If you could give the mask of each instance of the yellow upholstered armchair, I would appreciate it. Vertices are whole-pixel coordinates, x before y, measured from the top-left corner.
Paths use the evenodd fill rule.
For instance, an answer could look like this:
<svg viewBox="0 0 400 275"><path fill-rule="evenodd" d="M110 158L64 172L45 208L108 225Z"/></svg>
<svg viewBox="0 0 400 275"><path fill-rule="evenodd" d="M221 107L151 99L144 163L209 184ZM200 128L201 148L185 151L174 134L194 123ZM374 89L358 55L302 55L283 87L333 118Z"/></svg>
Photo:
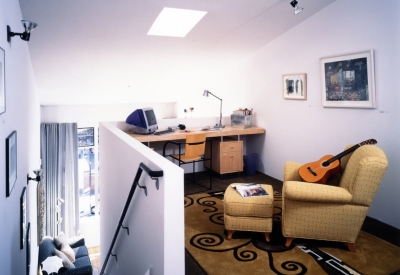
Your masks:
<svg viewBox="0 0 400 275"><path fill-rule="evenodd" d="M282 226L282 233L286 238L286 246L290 246L294 238L301 238L334 241L347 243L349 251L353 252L356 250L355 243L371 203L387 168L388 162L385 154L379 147L372 145L365 145L360 147L352 153L343 157L341 161L343 172L338 186L303 182L297 171L302 164L287 162L284 171L284 181L282 193L283 199Z"/></svg>

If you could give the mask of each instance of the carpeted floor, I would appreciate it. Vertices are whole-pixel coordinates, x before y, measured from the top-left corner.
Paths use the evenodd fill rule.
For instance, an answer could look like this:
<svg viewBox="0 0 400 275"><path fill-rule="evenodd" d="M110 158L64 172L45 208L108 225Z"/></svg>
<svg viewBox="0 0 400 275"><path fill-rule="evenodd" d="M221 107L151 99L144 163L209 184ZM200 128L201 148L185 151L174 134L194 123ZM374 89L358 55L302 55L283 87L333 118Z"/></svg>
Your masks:
<svg viewBox="0 0 400 275"><path fill-rule="evenodd" d="M274 229L271 235L271 243L267 243L262 234L249 232L236 232L231 240L227 242L223 221L223 204L221 192L217 192L216 196L204 193L185 196L185 245L188 252L186 262L186 270L191 269L190 274L207 274L211 275L236 274L378 274L390 274L400 269L400 248L361 230L357 243L357 253L350 253L343 244L334 242L325 242L296 239L290 248L284 247L284 239L280 232L280 211L279 196L275 195L277 202L274 221ZM232 182L243 182L234 178Z"/></svg>

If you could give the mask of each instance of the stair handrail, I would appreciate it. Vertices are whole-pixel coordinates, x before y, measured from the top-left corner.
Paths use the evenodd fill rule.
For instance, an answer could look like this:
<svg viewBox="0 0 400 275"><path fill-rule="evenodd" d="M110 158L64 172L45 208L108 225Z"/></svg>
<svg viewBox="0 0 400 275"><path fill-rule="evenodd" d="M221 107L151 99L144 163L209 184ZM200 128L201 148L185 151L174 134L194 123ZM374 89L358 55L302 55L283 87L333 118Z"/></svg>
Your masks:
<svg viewBox="0 0 400 275"><path fill-rule="evenodd" d="M127 230L129 236L129 228L123 226L122 224L128 210L137 186L144 189L145 194L147 197L147 190L146 186L139 186L139 180L143 170L154 180L156 180L156 185L157 191L159 187L158 182L158 178L163 176L163 170L158 171L154 171L147 167L144 163L140 163L129 194L127 199L119 221L116 228L113 239L107 254L103 265L101 270L100 275L104 275L105 270L110 256L114 256L117 260L117 255L112 253L112 251L119 233L121 227Z"/></svg>

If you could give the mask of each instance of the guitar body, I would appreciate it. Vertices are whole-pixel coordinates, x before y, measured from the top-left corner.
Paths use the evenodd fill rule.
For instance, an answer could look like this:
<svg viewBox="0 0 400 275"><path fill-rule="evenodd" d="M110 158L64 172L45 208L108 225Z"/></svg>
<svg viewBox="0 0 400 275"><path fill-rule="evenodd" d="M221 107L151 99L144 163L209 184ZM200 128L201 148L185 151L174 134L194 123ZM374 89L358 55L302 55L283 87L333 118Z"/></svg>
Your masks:
<svg viewBox="0 0 400 275"><path fill-rule="evenodd" d="M316 183L322 183L322 184L326 183L329 178L330 177L337 174L341 172L340 160L335 160L332 162L327 162L334 157L331 155L326 155L316 162L312 162L304 165L299 168L299 173L302 179L307 182Z"/></svg>

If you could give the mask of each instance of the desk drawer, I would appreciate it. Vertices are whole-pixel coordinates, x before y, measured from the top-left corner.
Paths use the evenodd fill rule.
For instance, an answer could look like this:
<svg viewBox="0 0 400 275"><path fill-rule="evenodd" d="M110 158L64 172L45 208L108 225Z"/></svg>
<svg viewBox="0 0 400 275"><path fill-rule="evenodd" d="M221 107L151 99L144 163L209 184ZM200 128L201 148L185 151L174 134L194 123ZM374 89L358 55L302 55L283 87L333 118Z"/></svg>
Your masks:
<svg viewBox="0 0 400 275"><path fill-rule="evenodd" d="M241 151L242 149L242 141L231 141L229 142L221 142L220 145L220 151L223 152L234 152Z"/></svg>

